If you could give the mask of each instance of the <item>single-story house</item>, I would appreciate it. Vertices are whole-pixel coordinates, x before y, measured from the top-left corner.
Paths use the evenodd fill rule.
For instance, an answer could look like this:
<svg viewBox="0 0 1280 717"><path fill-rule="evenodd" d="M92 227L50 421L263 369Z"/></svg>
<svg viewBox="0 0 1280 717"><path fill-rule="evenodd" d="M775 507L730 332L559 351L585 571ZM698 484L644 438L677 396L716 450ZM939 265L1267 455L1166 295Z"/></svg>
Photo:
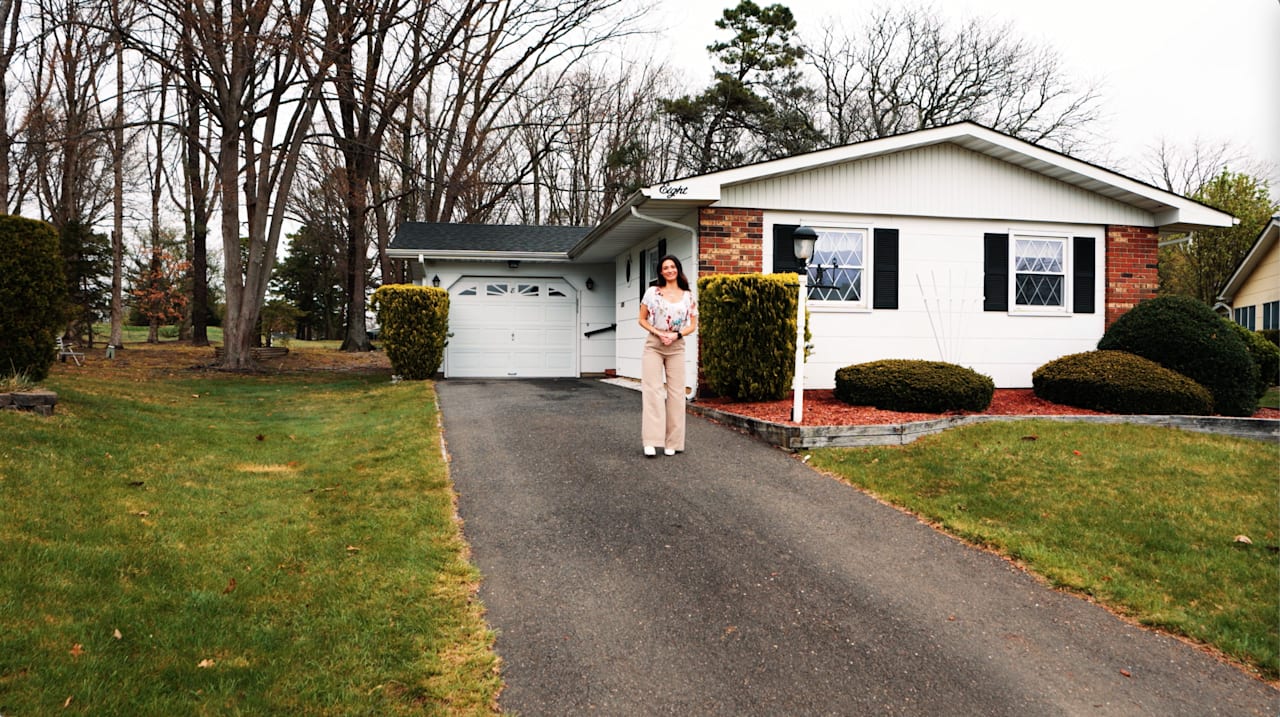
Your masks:
<svg viewBox="0 0 1280 717"><path fill-rule="evenodd" d="M819 238L807 272L813 348L805 370L805 388L831 388L839 367L884 358L945 359L991 376L998 387L1027 387L1037 366L1063 355L1092 349L1112 320L1157 290L1157 244L1161 234L1233 225L1234 217L1176 194L967 121L671 181L640 189L595 228L495 227L405 223L388 249L393 259L407 260L413 282L447 288L451 294L450 338L443 369L445 376L575 376L610 372L638 378L643 334L637 323L640 297L662 254L679 256L692 283L705 274L798 271L791 234L801 225L815 229ZM688 351L690 390L696 378L697 346Z"/></svg>
<svg viewBox="0 0 1280 717"><path fill-rule="evenodd" d="M1223 289L1218 298L1221 305L1225 306L1237 323L1251 330L1268 329L1280 329L1280 216L1272 217Z"/></svg>

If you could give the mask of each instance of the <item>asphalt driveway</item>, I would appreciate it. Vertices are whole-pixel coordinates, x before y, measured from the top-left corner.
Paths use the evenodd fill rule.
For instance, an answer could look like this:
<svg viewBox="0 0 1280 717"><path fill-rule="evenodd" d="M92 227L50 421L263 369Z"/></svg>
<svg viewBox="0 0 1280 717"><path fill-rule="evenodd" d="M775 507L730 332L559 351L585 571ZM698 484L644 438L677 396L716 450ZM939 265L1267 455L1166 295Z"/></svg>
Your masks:
<svg viewBox="0 0 1280 717"><path fill-rule="evenodd" d="M1133 627L1086 601L1048 589L997 557L969 548L835 480L817 474L783 451L691 415L686 453L646 460L639 449L640 394L594 380L451 380L437 385L464 531L484 580L480 591L503 663L502 709L526 715L1272 715L1280 713L1280 692L1176 640Z"/></svg>

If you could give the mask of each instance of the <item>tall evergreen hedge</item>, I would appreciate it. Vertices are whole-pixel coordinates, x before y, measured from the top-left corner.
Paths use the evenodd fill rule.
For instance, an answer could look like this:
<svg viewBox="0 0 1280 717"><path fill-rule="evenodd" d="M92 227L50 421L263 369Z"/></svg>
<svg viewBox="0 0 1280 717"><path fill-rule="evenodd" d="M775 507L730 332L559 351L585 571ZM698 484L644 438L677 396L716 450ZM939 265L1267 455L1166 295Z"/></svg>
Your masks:
<svg viewBox="0 0 1280 717"><path fill-rule="evenodd" d="M449 293L445 289L412 285L385 285L375 291L370 304L376 312L381 329L380 340L396 374L406 379L415 380L429 379L439 370L448 336Z"/></svg>
<svg viewBox="0 0 1280 717"><path fill-rule="evenodd" d="M55 342L67 318L67 283L59 236L52 226L44 222L11 215L0 215L0 376L18 375L37 382L46 378L55 358Z"/></svg>
<svg viewBox="0 0 1280 717"><path fill-rule="evenodd" d="M796 346L796 313L798 297L798 282L795 274L712 274L698 279L699 327L699 361L706 386L715 394L743 401L775 400L783 398L792 388Z"/></svg>

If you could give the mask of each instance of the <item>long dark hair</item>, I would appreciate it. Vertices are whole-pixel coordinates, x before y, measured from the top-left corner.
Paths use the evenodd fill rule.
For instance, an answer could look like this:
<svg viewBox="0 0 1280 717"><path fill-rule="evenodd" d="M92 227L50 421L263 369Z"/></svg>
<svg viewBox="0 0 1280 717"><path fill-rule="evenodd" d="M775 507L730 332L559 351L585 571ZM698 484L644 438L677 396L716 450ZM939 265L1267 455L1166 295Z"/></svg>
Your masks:
<svg viewBox="0 0 1280 717"><path fill-rule="evenodd" d="M650 282L650 286L661 287L665 285L665 281L661 273L663 264L669 260L673 262L677 271L677 284L683 291L691 291L689 282L683 271L682 265L679 259L675 256L671 254L667 254L660 259L658 263L658 273L654 280Z"/></svg>

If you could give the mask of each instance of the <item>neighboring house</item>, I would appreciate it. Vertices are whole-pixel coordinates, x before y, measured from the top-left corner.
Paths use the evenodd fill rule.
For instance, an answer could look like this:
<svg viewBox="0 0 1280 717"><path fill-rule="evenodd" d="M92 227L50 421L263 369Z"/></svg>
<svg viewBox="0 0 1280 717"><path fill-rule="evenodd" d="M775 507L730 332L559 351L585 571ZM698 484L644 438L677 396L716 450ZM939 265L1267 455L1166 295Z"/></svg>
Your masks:
<svg viewBox="0 0 1280 717"><path fill-rule="evenodd" d="M1219 295L1220 304L1228 309L1232 318L1239 324L1251 330L1280 329L1280 216L1272 217Z"/></svg>
<svg viewBox="0 0 1280 717"><path fill-rule="evenodd" d="M611 371L638 378L643 332L636 323L640 297L662 254L679 256L691 281L704 274L797 271L791 232L803 224L820 235L809 273L813 351L806 366L806 388L832 388L838 367L884 358L944 359L990 375L998 387L1027 387L1037 366L1064 355L1093 349L1110 322L1157 290L1157 245L1160 234L1233 225L1233 217L1192 200L972 123L960 123L657 184L637 192L595 228L570 230L534 250L531 241L554 227L467 227L410 223L402 226L388 253L408 262L414 282L448 287L453 297L445 376L579 375ZM457 232L475 232L471 246ZM562 296L547 296L545 287L554 287ZM696 343L688 360L696 368Z"/></svg>

